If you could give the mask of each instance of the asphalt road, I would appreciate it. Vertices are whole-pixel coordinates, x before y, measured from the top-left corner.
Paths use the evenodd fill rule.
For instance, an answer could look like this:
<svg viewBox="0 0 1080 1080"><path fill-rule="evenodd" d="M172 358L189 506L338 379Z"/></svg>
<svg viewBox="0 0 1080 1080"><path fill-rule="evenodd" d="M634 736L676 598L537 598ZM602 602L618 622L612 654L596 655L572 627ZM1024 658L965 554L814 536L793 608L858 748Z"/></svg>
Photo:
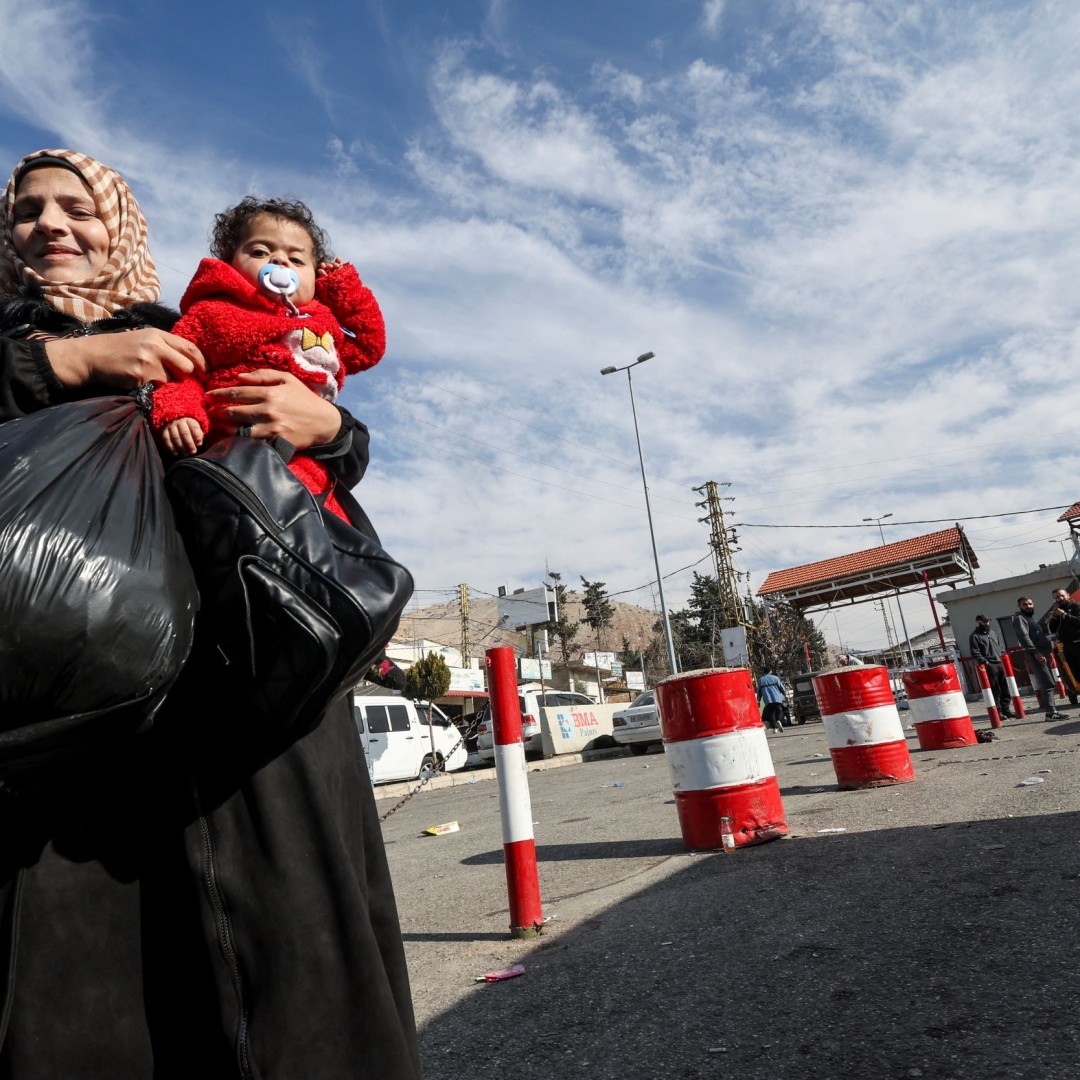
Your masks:
<svg viewBox="0 0 1080 1080"><path fill-rule="evenodd" d="M542 892L551 922L538 943L510 942L496 790L492 782L420 794L383 825L400 908L428 1080L471 1078L731 1078L752 1079L911 1078L1080 1078L1076 1020L1080 1003L1080 937L1075 928L1080 890L1080 719L1047 724L1038 719L1008 725L995 743L932 753L914 752L916 783L861 792L837 791L820 724L769 737L793 838L725 854L688 855L682 847L663 754L574 766L530 775ZM525 976L495 984L475 984L476 974L524 962ZM456 819L463 829L444 837L420 837L421 828ZM1028 776L1044 782L1018 788Z"/></svg>

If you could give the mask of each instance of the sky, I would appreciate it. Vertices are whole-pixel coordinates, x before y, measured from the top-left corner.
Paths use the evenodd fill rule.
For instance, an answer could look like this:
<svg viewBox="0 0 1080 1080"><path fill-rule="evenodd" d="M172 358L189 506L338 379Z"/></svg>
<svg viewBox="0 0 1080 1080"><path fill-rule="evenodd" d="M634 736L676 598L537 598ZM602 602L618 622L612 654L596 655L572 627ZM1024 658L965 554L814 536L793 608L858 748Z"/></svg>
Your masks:
<svg viewBox="0 0 1080 1080"><path fill-rule="evenodd" d="M176 304L205 249L212 216L250 192L303 198L381 300L390 346L379 367L349 379L343 401L372 431L372 465L357 494L389 550L415 572L418 605L446 599L461 581L480 593L538 585L547 570L604 581L624 599L653 606L653 566L625 374L603 377L599 369L656 352L633 376L661 568L670 607L684 604L693 570L711 567L694 485L724 482L741 544L736 563L755 591L770 571L874 545L877 529L760 528L764 525L850 525L886 513L896 522L1001 514L966 524L985 581L1062 559L1057 513L1012 514L1080 499L1075 473L1080 335L1080 10L1074 4L871 0L459 1L233 4L0 0L0 154L7 169L28 151L58 145L96 155L128 177L148 218L165 300ZM860 649L883 644L881 613L864 605L818 618L827 639ZM933 625L924 596L903 601L910 633ZM885 523L889 542L939 527Z"/></svg>

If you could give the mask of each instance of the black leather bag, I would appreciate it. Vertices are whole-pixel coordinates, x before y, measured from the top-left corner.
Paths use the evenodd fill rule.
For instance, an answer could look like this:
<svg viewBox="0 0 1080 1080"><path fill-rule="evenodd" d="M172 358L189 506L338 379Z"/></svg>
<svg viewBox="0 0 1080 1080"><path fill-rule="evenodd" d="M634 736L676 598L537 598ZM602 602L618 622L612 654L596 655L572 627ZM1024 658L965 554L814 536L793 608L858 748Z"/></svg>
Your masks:
<svg viewBox="0 0 1080 1080"><path fill-rule="evenodd" d="M370 538L319 507L276 450L265 441L241 437L222 440L201 454L175 462L166 473L166 485L199 587L202 603L189 670L244 726L253 725L268 736L298 737L315 726L329 705L359 682L392 635L413 589L411 574Z"/></svg>

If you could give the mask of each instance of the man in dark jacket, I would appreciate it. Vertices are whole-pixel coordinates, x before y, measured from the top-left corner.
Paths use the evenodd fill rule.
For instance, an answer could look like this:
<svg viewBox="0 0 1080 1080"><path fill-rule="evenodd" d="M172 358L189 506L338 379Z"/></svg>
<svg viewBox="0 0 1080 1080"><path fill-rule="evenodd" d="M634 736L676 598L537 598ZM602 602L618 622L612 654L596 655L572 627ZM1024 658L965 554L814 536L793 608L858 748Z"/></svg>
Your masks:
<svg viewBox="0 0 1080 1080"><path fill-rule="evenodd" d="M1012 624L1018 640L1024 650L1025 660L1033 688L1042 692L1042 700L1047 720L1067 719L1066 715L1058 712L1056 706L1056 682L1048 665L1052 644L1044 628L1034 616L1034 600L1025 596L1018 599L1019 611L1012 616Z"/></svg>
<svg viewBox="0 0 1080 1080"><path fill-rule="evenodd" d="M1002 661L1003 650L999 637L991 627L989 619L980 613L976 618L976 628L969 637L969 652L978 664L985 665L993 693L1000 715L1004 718L1012 718L1011 700L1006 683Z"/></svg>
<svg viewBox="0 0 1080 1080"><path fill-rule="evenodd" d="M1053 591L1054 607L1048 620L1048 630L1056 636L1062 647L1063 658L1070 671L1061 673L1071 704L1076 705L1079 698L1073 681L1080 682L1080 604L1070 599L1068 591L1062 587Z"/></svg>

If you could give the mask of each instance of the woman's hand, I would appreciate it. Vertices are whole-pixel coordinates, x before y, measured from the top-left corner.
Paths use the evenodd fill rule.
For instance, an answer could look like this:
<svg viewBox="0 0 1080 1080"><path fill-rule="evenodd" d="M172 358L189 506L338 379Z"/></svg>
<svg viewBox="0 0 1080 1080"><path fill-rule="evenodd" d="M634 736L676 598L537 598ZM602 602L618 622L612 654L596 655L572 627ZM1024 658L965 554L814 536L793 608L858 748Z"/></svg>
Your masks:
<svg viewBox="0 0 1080 1080"><path fill-rule="evenodd" d="M262 369L239 374L237 378L241 385L209 391L203 398L215 427L235 430L243 426L250 426L252 437L267 439L281 436L300 450L331 443L340 431L341 417L336 407L315 393L290 373L273 369Z"/></svg>
<svg viewBox="0 0 1080 1080"><path fill-rule="evenodd" d="M200 350L188 340L158 329L147 328L119 333L70 338L57 338L47 342L45 349L50 365L61 384L72 389L92 383L121 390L130 390L149 383L161 384L173 377L205 372L206 365Z"/></svg>

